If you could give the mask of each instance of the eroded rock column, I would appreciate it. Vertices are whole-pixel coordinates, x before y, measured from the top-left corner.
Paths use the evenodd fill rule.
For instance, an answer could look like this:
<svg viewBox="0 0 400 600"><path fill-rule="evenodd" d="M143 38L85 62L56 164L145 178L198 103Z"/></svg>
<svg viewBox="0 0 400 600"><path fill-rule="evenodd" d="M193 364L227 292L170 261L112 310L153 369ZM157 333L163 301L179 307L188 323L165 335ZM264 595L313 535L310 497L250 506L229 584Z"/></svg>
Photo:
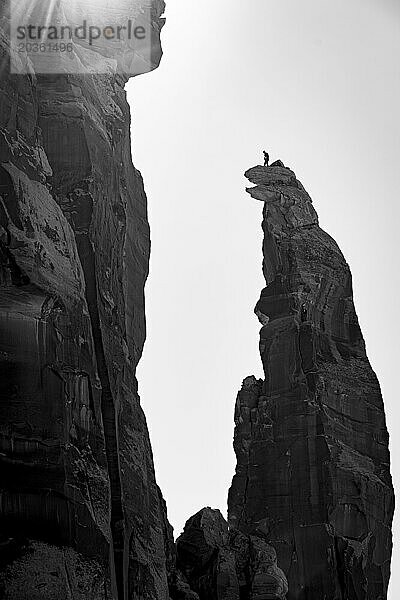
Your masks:
<svg viewBox="0 0 400 600"><path fill-rule="evenodd" d="M266 283L255 309L262 326L260 333L260 352L266 380L245 379L236 404L234 444L238 466L229 495L229 526L248 535L259 535L276 549L280 566L288 577L288 599L326 600L374 600L386 598L390 570L393 491L389 468L388 436L379 384L366 355L365 347L354 307L350 269L335 241L321 229L311 199L292 171L279 161L268 167L257 166L245 174L255 186L247 190L254 199L263 202L263 269Z"/></svg>

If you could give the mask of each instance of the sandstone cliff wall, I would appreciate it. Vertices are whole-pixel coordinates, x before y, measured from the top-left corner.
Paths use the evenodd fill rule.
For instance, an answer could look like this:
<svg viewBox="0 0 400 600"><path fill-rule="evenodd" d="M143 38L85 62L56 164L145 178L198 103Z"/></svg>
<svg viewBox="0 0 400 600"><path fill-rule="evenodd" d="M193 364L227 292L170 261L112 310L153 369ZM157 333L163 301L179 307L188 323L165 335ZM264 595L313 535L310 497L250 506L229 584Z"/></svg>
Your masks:
<svg viewBox="0 0 400 600"><path fill-rule="evenodd" d="M2 2L0 40L1 79L0 84L0 398L0 597L13 600L62 598L167 600L168 596L163 524L164 509L155 480L152 455L145 418L139 402L135 372L145 340L144 286L147 275L150 243L145 194L141 177L132 164L130 146L130 117L124 89L127 77L120 73L76 75L11 75L7 5ZM153 3L153 28L160 32L163 1ZM161 56L157 49L148 69L156 67Z"/></svg>

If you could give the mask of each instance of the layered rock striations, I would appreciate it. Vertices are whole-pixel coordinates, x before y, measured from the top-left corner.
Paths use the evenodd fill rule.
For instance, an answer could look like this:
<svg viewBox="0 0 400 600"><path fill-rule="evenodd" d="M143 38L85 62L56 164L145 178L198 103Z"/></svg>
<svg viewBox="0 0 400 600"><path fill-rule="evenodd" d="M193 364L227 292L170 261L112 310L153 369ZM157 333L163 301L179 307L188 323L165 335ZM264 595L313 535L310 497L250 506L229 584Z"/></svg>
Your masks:
<svg viewBox="0 0 400 600"><path fill-rule="evenodd" d="M236 402L234 446L237 458L237 468L229 494L228 518L230 528L249 536L258 536L276 548L280 566L288 578L288 600L382 600L386 598L390 571L391 529L394 501L389 466L388 435L379 383L368 360L353 301L351 272L336 242L318 226L318 218L309 196L293 172L279 161L268 167L254 167L245 174L254 186L247 190L252 197L264 203L263 222L263 270L266 284L255 310L261 323L260 352L265 374L265 380L246 377Z"/></svg>
<svg viewBox="0 0 400 600"><path fill-rule="evenodd" d="M130 117L124 89L128 76L107 66L108 73L97 75L88 68L87 75L11 75L9 58L13 51L8 36L7 3L2 1L0 39L1 80L0 85L0 429L0 597L9 600L68 598L97 600L114 599L167 600L168 594L165 543L165 508L155 481L152 455L145 418L139 402L135 372L142 351L145 335L144 286L147 275L150 243L145 194L140 174L132 165L130 149ZM159 34L163 0L153 2L152 27ZM155 68L160 58L159 47L147 69Z"/></svg>

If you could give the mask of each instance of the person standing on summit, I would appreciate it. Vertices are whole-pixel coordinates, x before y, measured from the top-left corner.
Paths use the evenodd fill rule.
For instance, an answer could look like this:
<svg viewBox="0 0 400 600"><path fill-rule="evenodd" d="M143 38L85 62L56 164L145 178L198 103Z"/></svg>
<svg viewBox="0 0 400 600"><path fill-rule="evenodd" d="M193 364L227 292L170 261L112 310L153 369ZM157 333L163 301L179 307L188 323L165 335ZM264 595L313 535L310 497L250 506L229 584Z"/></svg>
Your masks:
<svg viewBox="0 0 400 600"><path fill-rule="evenodd" d="M269 153L265 151L263 151L264 157L264 166L269 166Z"/></svg>

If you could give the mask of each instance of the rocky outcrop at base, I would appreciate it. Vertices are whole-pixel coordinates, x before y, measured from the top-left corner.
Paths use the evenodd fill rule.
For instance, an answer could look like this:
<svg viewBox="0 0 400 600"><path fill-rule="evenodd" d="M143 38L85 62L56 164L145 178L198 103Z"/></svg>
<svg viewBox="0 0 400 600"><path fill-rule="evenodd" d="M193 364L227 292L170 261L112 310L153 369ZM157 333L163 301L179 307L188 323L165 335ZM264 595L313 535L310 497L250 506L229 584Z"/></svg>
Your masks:
<svg viewBox="0 0 400 600"><path fill-rule="evenodd" d="M179 575L180 580L184 580L190 587L190 594L196 593L196 597L189 596L172 595L173 600L189 600L189 598L204 600L284 600L288 589L285 575L277 565L276 551L263 539L256 536L248 536L236 530L229 530L227 523L219 511L205 508L189 519L182 534L178 539L176 545L177 550L176 571Z"/></svg>

